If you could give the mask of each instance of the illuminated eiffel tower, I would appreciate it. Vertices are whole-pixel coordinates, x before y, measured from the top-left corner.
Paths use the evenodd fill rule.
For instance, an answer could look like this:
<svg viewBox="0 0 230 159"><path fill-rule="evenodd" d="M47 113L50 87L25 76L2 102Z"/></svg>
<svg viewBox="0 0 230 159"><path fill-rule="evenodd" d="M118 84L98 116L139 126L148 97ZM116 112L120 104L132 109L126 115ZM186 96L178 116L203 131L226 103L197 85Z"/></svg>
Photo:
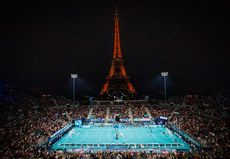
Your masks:
<svg viewBox="0 0 230 159"><path fill-rule="evenodd" d="M105 94L117 95L124 94L137 94L133 86L130 82L129 80L129 76L126 73L124 66L124 61L122 58L120 44L119 25L119 15L116 7L115 15L114 20L115 18L115 26L114 41L114 45L113 58L111 62L111 68L108 76L106 76L106 82L101 90L100 94L102 95Z"/></svg>

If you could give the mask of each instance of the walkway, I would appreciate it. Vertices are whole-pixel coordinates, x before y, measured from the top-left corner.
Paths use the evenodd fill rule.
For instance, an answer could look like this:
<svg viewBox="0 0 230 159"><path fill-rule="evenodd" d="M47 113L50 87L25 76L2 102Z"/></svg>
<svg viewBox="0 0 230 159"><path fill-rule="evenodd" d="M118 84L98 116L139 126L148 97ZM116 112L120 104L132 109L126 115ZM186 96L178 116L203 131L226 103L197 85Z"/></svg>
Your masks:
<svg viewBox="0 0 230 159"><path fill-rule="evenodd" d="M108 122L110 111L110 107L108 107L107 106L106 111L105 123L109 123Z"/></svg>
<svg viewBox="0 0 230 159"><path fill-rule="evenodd" d="M145 109L147 113L149 118L152 118L152 116L148 108L149 107L145 107Z"/></svg>
<svg viewBox="0 0 230 159"><path fill-rule="evenodd" d="M132 107L129 107L129 116L132 124L133 122L134 124L133 112L132 111Z"/></svg>
<svg viewBox="0 0 230 159"><path fill-rule="evenodd" d="M87 119L90 119L93 111L93 107L91 107L89 111L89 113L87 117Z"/></svg>

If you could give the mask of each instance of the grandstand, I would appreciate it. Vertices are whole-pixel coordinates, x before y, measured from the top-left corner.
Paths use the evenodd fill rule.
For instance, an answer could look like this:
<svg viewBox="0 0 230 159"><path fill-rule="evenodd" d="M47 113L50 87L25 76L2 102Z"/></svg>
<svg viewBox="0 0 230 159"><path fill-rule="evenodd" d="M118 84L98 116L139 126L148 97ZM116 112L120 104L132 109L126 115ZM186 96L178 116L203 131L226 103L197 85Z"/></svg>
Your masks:
<svg viewBox="0 0 230 159"><path fill-rule="evenodd" d="M86 157L99 155L104 156L131 156L140 155L148 157L165 156L177 158L189 156L200 158L207 156L215 158L229 158L229 131L228 122L225 117L215 115L229 108L229 97L221 95L214 95L197 99L196 103L189 102L185 105L173 106L168 103L162 105L139 101L133 102L126 101L125 104L116 105L111 102L107 105L99 105L98 102L93 102L92 105L71 105L71 101L63 97L56 97L52 96L37 98L14 89L8 88L1 98L1 150L0 152L1 158L7 157L16 158L52 158L52 156L82 156ZM221 109L223 102L225 106L223 110Z"/></svg>

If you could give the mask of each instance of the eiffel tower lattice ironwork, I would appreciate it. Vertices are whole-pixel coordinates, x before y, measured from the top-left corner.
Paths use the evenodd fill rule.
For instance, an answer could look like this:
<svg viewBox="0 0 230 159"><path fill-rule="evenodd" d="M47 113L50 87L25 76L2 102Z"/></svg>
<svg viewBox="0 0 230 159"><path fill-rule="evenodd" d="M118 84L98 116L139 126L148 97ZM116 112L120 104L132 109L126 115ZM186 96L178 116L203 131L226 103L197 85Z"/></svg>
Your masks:
<svg viewBox="0 0 230 159"><path fill-rule="evenodd" d="M106 82L100 92L101 95L110 93L114 94L115 93L120 93L133 94L137 94L132 84L130 83L129 78L130 78L126 73L124 66L124 60L122 59L120 43L119 26L119 15L116 7L115 18L114 16L115 23L114 42L113 58L111 62L111 68L108 76L106 76Z"/></svg>

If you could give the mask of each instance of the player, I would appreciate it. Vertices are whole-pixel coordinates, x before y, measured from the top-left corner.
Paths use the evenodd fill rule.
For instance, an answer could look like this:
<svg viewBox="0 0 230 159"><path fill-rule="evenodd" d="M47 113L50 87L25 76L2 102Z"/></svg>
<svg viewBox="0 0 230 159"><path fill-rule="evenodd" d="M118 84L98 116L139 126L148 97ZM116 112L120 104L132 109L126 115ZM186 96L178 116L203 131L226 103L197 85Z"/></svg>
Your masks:
<svg viewBox="0 0 230 159"><path fill-rule="evenodd" d="M119 133L116 133L116 139L118 140Z"/></svg>

